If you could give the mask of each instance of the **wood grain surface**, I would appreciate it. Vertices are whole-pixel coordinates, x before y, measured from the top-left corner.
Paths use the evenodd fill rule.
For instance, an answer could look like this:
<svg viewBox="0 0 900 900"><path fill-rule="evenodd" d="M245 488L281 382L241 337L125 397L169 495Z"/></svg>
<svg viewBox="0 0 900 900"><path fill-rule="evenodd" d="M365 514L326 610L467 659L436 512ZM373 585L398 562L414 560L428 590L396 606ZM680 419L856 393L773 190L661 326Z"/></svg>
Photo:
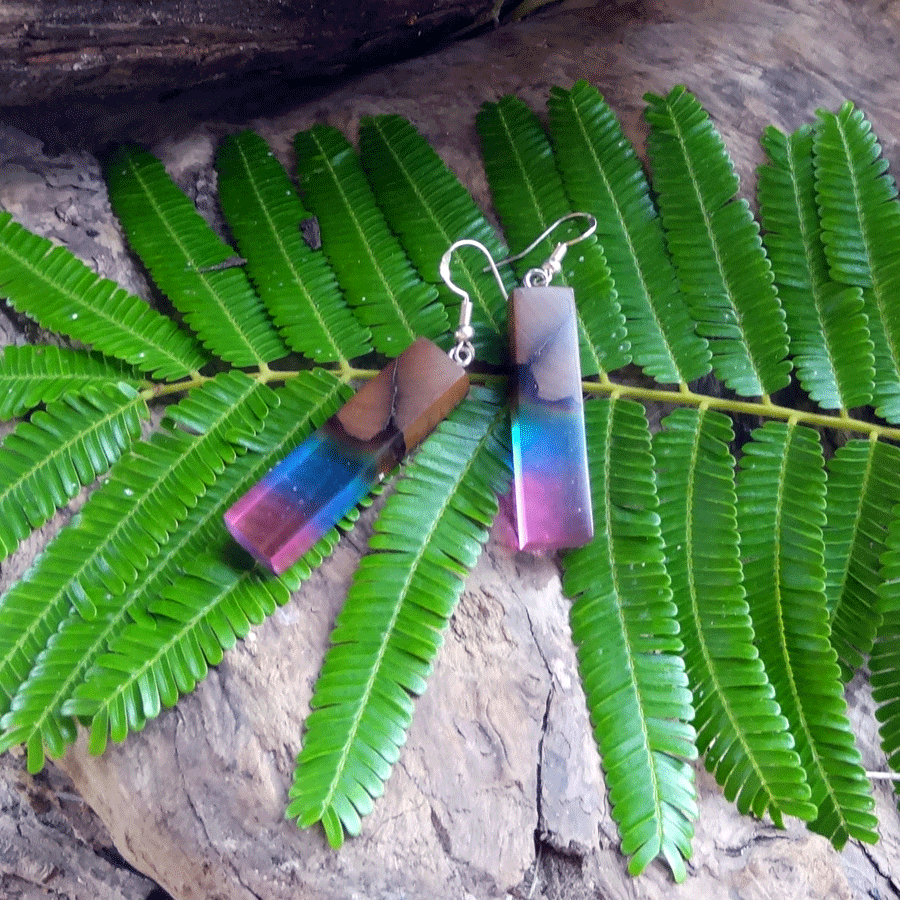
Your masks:
<svg viewBox="0 0 900 900"><path fill-rule="evenodd" d="M512 553L494 537L467 585L398 766L361 835L334 854L318 830L299 832L281 817L310 696L332 624L372 523L369 513L295 599L239 645L190 697L97 760L78 745L61 763L125 857L178 898L362 900L491 900L495 898L691 900L840 900L900 897L900 821L890 787L875 787L882 842L873 848L850 844L841 854L794 822L785 832L736 813L707 775L698 770L702 803L690 879L676 887L662 864L631 880L620 857L584 708L556 565L552 559ZM262 133L288 166L295 132L323 120L354 136L361 115L398 112L412 120L490 214L473 118L482 102L513 92L543 114L550 86L587 78L603 92L640 148L645 135L642 95L685 83L705 103L731 151L752 203L761 132L769 122L789 131L848 98L867 110L895 172L900 165L897 60L900 2L796 0L651 0L613 11L597 7L537 18L301 96L274 82L267 96L231 103L226 93L182 96L135 109L89 101L7 119L49 143L0 128L0 202L29 227L62 240L104 273L147 291L111 218L94 156L84 151L127 137L149 144L212 222L217 220L213 155L220 137L247 125ZM883 768L871 700L864 684L853 683L849 697L866 768ZM20 574L56 526L50 525L4 565L3 584ZM23 322L6 321L0 333L21 341Z"/></svg>

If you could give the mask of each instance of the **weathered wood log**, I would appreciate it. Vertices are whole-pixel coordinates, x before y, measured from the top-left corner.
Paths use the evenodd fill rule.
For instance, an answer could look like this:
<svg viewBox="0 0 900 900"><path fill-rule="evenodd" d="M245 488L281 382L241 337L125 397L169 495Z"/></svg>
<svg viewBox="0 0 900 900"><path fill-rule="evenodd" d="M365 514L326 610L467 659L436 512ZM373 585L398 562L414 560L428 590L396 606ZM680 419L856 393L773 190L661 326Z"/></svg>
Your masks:
<svg viewBox="0 0 900 900"><path fill-rule="evenodd" d="M620 858L579 686L566 616L554 562L512 553L493 540L466 588L394 774L359 838L332 853L319 829L300 832L281 818L308 702L334 617L372 520L368 514L296 598L243 641L194 693L101 758L90 757L82 741L61 763L82 795L102 816L121 854L166 886L178 900L316 898L491 900L500 897L638 900L716 900L724 896L850 900L851 896L896 896L900 822L890 787L876 786L882 843L871 848L852 843L840 854L794 821L785 833L736 812L702 770L698 770L702 803L690 880L675 887L661 864L632 881ZM595 12L529 23L358 79L327 96L251 123L287 163L294 132L326 118L352 137L360 114L398 112L412 119L486 207L488 200L471 121L481 102L512 91L541 111L550 85L587 77L601 88L640 147L644 133L641 94L685 82L700 96L726 140L750 195L760 130L770 121L790 130L849 95L869 113L896 172L900 123L891 79L870 77L890 69L900 12L878 0L788 0L783 5L756 0L651 0L645 20L621 20L614 30ZM58 239L131 290L141 290L141 275L130 262L108 209L96 161L87 153L43 157L39 143L0 133L0 202L29 227ZM141 110L171 132L153 148L205 211L215 205L211 161L217 139L239 123L207 117L188 136L172 133L168 107ZM849 698L866 768L883 767L870 695L854 683ZM0 797L0 896L5 896L3 842L22 831L23 804ZM0 589L21 574L52 530L48 525L0 570ZM50 884L26 872L31 884L65 893L68 882ZM94 880L72 898L119 897L97 892ZM75 877L80 868L70 861L64 875ZM9 324L5 340L22 339ZM80 144L83 135L60 135Z"/></svg>
<svg viewBox="0 0 900 900"><path fill-rule="evenodd" d="M71 3L0 2L0 106L28 104L70 94L105 95L128 91L166 91L226 79L231 81L275 74L320 79L334 77L350 69L416 54L461 30L490 19L496 0L320 0L312 3L299 0L213 0L110 3L99 0Z"/></svg>
<svg viewBox="0 0 900 900"><path fill-rule="evenodd" d="M90 898L94 900L132 900L149 896L154 884L132 870L114 847L110 835L87 805L74 791L72 783L53 766L36 776L28 775L24 769L24 759L5 753L0 759L0 896L5 900L34 900L49 897Z"/></svg>

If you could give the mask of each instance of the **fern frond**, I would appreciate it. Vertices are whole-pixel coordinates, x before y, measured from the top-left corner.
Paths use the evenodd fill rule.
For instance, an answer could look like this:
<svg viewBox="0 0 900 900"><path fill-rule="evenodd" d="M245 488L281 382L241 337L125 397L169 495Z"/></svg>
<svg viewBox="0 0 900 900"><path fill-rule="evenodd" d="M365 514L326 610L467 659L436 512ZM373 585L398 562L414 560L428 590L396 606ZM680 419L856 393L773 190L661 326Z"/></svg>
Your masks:
<svg viewBox="0 0 900 900"><path fill-rule="evenodd" d="M259 396L273 395L270 389L238 372L224 374L196 390L207 395L206 406L217 411L203 435L195 436L176 428L157 431L148 441L136 445L114 467L107 481L91 495L79 518L50 544L29 573L7 593L0 604L0 685L16 688L8 710L0 721L4 733L0 739L0 749L25 741L31 770L43 766L43 744L56 756L72 736L58 710L110 637L134 611L121 601L198 501L237 454L230 437L263 424L257 417ZM24 636L45 633L63 621L63 625L43 649ZM27 677L15 687L12 680L27 666Z"/></svg>
<svg viewBox="0 0 900 900"><path fill-rule="evenodd" d="M108 280L97 275L67 249L28 231L12 219L10 213L0 212L0 290L13 307L47 328L80 341L162 379L177 379L201 368L207 361L199 346L170 319L150 308L145 301Z"/></svg>
<svg viewBox="0 0 900 900"><path fill-rule="evenodd" d="M592 213L598 221L597 234L613 276L618 300L624 314L633 359L646 373L662 383L686 383L710 371L710 355L707 343L696 331L680 291L677 276L666 248L663 232L641 163L611 109L597 89L582 80L568 90L553 87L548 104L551 136L561 176L574 209Z"/></svg>
<svg viewBox="0 0 900 900"><path fill-rule="evenodd" d="M77 395L67 396L34 413L29 421L20 423L7 437L0 448L0 558L5 557L33 529L39 527L76 495L79 489L107 470L130 444L140 436L141 419L150 417L144 399L130 386L123 384L102 388L90 388Z"/></svg>
<svg viewBox="0 0 900 900"><path fill-rule="evenodd" d="M815 193L812 128L805 126L788 137L773 126L767 129L761 141L771 163L759 168L758 193L764 233L763 240L771 260L776 284L786 318L791 353L799 381L811 398L823 408L846 410L870 403L874 386L874 357L860 288L843 286L833 281L829 275Z"/></svg>
<svg viewBox="0 0 900 900"><path fill-rule="evenodd" d="M411 123L396 114L362 118L360 126L360 146L363 165L390 226L398 235L410 259L426 281L436 285L452 322L457 322L459 298L445 287L437 271L441 258L455 240L466 238L480 241L497 261L506 255L505 245L461 183ZM473 305L474 348L479 359L492 364L503 362L506 334L506 304L492 274L483 270L482 258L472 250L453 258L451 269L454 282L469 292ZM500 270L508 290L513 284L508 272Z"/></svg>
<svg viewBox="0 0 900 900"><path fill-rule="evenodd" d="M783 714L787 717L818 814L808 827L824 835L839 849L850 837L870 842L876 839L873 801L849 723L836 655L831 643L825 596L824 538L825 482L824 463L818 436L812 429L790 423L769 423L753 432L753 440L745 444L737 481L738 525L747 594L759 651Z"/></svg>
<svg viewBox="0 0 900 900"><path fill-rule="evenodd" d="M871 650L880 621L880 559L886 548L887 531L892 518L892 511L900 499L897 473L900 469L900 449L887 443L857 440L840 447L828 462L825 549L827 607L831 621L831 642L837 654L843 680L849 681Z"/></svg>
<svg viewBox="0 0 900 900"><path fill-rule="evenodd" d="M820 109L817 115L814 143L817 199L820 207L825 251L832 276L836 281L863 289L864 309L874 347L875 377L874 401L878 414L892 422L900 422L900 305L896 301L900 285L896 262L896 249L900 240L900 204L894 179L887 173L888 162L881 157L881 148L868 120L848 100L837 115Z"/></svg>
<svg viewBox="0 0 900 900"><path fill-rule="evenodd" d="M572 599L571 626L578 653L579 668L608 786L613 815L622 838L621 852L632 856L628 870L636 875L656 857L662 854L678 881L686 876L684 860L689 858L697 808L692 769L686 761L697 756L690 689L681 654L682 644L668 576L659 519L649 432L643 409L634 402L617 400L586 403L585 413L596 537L587 547L565 554L563 588Z"/></svg>
<svg viewBox="0 0 900 900"><path fill-rule="evenodd" d="M753 640L754 634L743 587L737 532L734 462L728 448L734 438L729 419L721 413L681 409L669 415L652 441L657 466L663 536L667 552L667 563L685 649L684 656L695 705L698 748L729 800L736 800L739 811L760 817L768 810L777 823L784 812L808 820L815 818L816 808L809 803L810 791L786 721L777 703Z"/></svg>
<svg viewBox="0 0 900 900"><path fill-rule="evenodd" d="M759 229L745 199L736 199L738 177L722 140L702 106L693 95L679 85L665 97L647 93L646 117L651 127L648 146L659 207L670 250L688 305L697 323L698 333L709 339L713 369L726 385L744 397L770 394L789 382L788 342L784 318L773 283L772 273L759 236Z"/></svg>
<svg viewBox="0 0 900 900"><path fill-rule="evenodd" d="M561 279L576 289L585 375L603 374L584 390L613 397L585 404L597 537L562 559L578 661L624 852L637 873L659 856L683 879L697 810L691 761L698 753L742 812L806 818L835 844L874 838L873 801L848 724L841 684L869 653L882 742L891 765L900 770L900 489L895 484L900 454L877 424L850 423L873 437L840 448L827 466L810 422L848 425L848 409L874 399L880 412L900 422L900 275L892 259L900 236L897 193L867 122L850 105L789 137L771 129L762 140L771 161L759 174L770 266L725 148L696 99L681 88L647 101L660 216L635 153L599 92L582 82L550 98L551 138L527 106L511 97L485 106L478 118L490 184L514 249L573 209L596 215L600 235L571 249ZM475 237L498 259L504 244L458 180L411 124L394 115L362 121L359 153L335 130L320 125L297 137L300 173L326 252L310 250L298 230L308 212L263 139L248 132L226 140L218 158L222 204L245 263L214 234L152 155L122 150L110 166L113 201L152 275L200 340L0 212L0 288L24 314L95 349L8 348L0 358L0 416L31 415L0 444L0 555L109 467L80 512L0 601L0 750L24 742L31 771L74 739L77 719L90 724L90 750L124 739L196 686L227 649L286 600L356 521L355 508L279 579L261 573L223 527L225 509L337 408L350 389L328 371L274 372L267 365L292 350L350 373L350 360L373 349L393 356L420 333L445 341L459 304L439 282L438 261L454 240ZM384 507L354 581L314 694L286 814L303 825L320 821L335 847L356 831L390 776L467 574L479 557L508 476L504 398L479 387L428 439ZM722 402L724 408L782 417L766 396L789 380L788 340L800 381L815 402L842 418L797 414L753 434L735 482L729 422L686 384L710 367L740 394L765 394L762 404ZM453 259L454 280L473 294L477 353L488 364L503 361L506 304L480 256L466 251ZM605 373L632 358L656 380L680 385L674 393L609 383ZM675 411L652 440L645 412L627 396L700 406ZM543 261L557 242L581 234L577 220L556 231L518 269ZM145 399L166 409L152 437L139 441ZM260 372L200 375L215 357Z"/></svg>
<svg viewBox="0 0 900 900"><path fill-rule="evenodd" d="M87 351L62 348L51 345L6 346L0 353L0 421L21 416L38 405L51 403L62 396L79 394L89 388L106 388L124 384L136 389L144 383L132 370L118 362Z"/></svg>
<svg viewBox="0 0 900 900"><path fill-rule="evenodd" d="M312 249L304 238L299 224L310 217L285 171L263 139L253 132L245 131L224 140L217 157L219 201L241 255L246 261L246 270L289 346L317 362L336 361L344 362L367 353L371 348L368 334L348 308L332 271L322 254Z"/></svg>
<svg viewBox="0 0 900 900"><path fill-rule="evenodd" d="M547 136L535 114L517 98L506 96L497 103L484 103L477 117L485 168L494 204L502 221L513 252L523 249L555 222L572 211ZM594 237L577 244L563 261L563 271L554 283L568 285L575 289L582 374L586 377L620 368L631 360L624 320L603 250ZM584 227L584 220L575 219L557 229L516 266L520 274L546 261L557 244L576 237Z"/></svg>
<svg viewBox="0 0 900 900"><path fill-rule="evenodd" d="M146 607L150 618L129 622L110 643L110 651L100 654L85 680L62 706L63 715L92 717L90 752L103 753L108 736L118 742L188 693L207 675L208 667L220 663L224 652L291 597L285 584L254 569L241 569L215 556L203 555L192 562L185 573Z"/></svg>
<svg viewBox="0 0 900 900"><path fill-rule="evenodd" d="M507 449L499 442L506 418L501 397L477 389L426 442L384 506L369 546L375 551L362 559L331 637L332 642L313 695L286 816L305 826L321 820L332 846L341 846L345 831L353 836L361 831L360 817L370 812L373 799L381 795L413 714L413 696L422 693L449 620L463 587L463 578L478 559L497 508L496 494L508 485Z"/></svg>
<svg viewBox="0 0 900 900"><path fill-rule="evenodd" d="M62 714L91 717L90 748L101 753L110 737L122 741L129 731L141 730L149 715L141 700L141 690L152 690L146 679L160 678L155 690L166 693L166 658L194 657L197 633L208 634L203 617L208 613L210 622L218 622L222 606L238 596L247 615L255 608L269 608L269 597L282 597L282 590L269 579L258 579L248 556L241 565L231 558L236 550L221 521L227 507L338 407L346 392L337 380L323 372L302 374L278 392L282 404L270 410L260 430L247 443L251 451L236 459L199 499L190 520L180 524L146 570L142 582L118 600L116 611L110 610L106 629L90 638L97 652L68 699L62 699ZM333 528L302 558L279 578L286 590L296 590L337 544L338 530ZM148 669L134 653L135 645L152 639L147 631L159 615L173 619L160 630L162 656ZM197 557L207 560L217 576L204 577L198 568ZM192 670L198 680L203 675L203 664L199 663ZM355 515L350 513L339 526L346 528ZM153 612L162 603L165 612ZM176 605L167 605L169 597Z"/></svg>
<svg viewBox="0 0 900 900"><path fill-rule="evenodd" d="M214 268L235 255L234 249L220 239L200 215L190 200L171 179L160 161L143 149L125 147L116 152L106 166L106 177L111 203L132 247L149 271L155 283L181 313L205 346L220 358L237 366L260 365L285 356L287 349L244 273L239 267Z"/></svg>
<svg viewBox="0 0 900 900"><path fill-rule="evenodd" d="M889 765L895 771L900 771L900 515L900 508L895 507L892 513L886 541L886 549L881 558L879 594L879 609L881 613L881 621L869 660L870 678L873 698L878 705L875 715L880 723L879 729L881 744Z"/></svg>
<svg viewBox="0 0 900 900"><path fill-rule="evenodd" d="M345 137L335 129L324 125L318 125L294 138L301 184L309 207L319 222L324 250L350 303L359 319L371 330L373 346L382 353L395 357L419 336L435 338L448 332L448 321L435 288L420 279L378 207L357 155Z"/></svg>

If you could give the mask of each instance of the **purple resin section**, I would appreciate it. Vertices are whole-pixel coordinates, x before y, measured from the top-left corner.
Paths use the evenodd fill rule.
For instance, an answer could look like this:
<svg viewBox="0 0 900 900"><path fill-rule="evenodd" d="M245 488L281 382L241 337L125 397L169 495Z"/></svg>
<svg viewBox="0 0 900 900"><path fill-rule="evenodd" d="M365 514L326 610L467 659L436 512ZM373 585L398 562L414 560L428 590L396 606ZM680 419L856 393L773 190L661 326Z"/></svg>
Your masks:
<svg viewBox="0 0 900 900"><path fill-rule="evenodd" d="M573 290L565 287L525 287L514 290L510 299L510 334L516 375L512 407L512 447L513 451L515 527L518 550L550 550L585 546L594 536L585 433L578 338Z"/></svg>
<svg viewBox="0 0 900 900"><path fill-rule="evenodd" d="M235 503L225 514L225 522L234 539L260 562L277 574L284 571L305 553L357 503L368 493L380 475L378 453L352 452L321 429L307 439Z"/></svg>
<svg viewBox="0 0 900 900"><path fill-rule="evenodd" d="M225 512L225 523L235 540L263 564L279 575L300 558L367 494L378 478L394 468L466 395L469 385L465 371L432 342L420 337L359 391L341 409Z"/></svg>

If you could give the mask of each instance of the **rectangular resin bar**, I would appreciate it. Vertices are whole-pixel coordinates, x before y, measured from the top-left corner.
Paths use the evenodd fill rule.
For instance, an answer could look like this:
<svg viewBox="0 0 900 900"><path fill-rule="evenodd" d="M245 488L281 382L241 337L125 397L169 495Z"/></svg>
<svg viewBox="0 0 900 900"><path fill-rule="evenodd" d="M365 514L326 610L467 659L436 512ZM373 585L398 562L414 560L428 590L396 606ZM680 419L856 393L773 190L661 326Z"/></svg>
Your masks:
<svg viewBox="0 0 900 900"><path fill-rule="evenodd" d="M303 555L358 502L367 494L379 477L393 469L466 395L470 384L464 370L431 341L421 337L357 392L343 407L235 503L225 514L225 523L237 542L278 575Z"/></svg>
<svg viewBox="0 0 900 900"><path fill-rule="evenodd" d="M509 308L511 352L515 371L512 402L512 433L515 521L518 550L542 550L581 547L594 537L585 433L577 324L573 290L566 287L519 287L511 293Z"/></svg>

